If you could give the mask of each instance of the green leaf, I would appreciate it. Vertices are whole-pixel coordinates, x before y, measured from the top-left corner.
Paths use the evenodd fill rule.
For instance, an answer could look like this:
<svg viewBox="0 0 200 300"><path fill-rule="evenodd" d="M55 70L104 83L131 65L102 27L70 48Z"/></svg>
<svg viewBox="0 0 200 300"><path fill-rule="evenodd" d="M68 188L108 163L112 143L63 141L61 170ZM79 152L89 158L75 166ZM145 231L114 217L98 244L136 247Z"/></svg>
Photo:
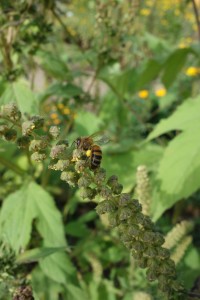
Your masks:
<svg viewBox="0 0 200 300"><path fill-rule="evenodd" d="M63 225L60 212L57 209L51 196L40 186L34 182L31 182L26 184L18 191L12 194L5 199L3 205L0 216L0 228L1 238L7 240L15 251L18 253L21 248L24 249L27 245L30 239L33 220L36 220L36 227L43 239L43 243L45 247L66 247L66 243ZM62 283L66 283L67 275L73 273L74 269L66 253L55 253L50 256L40 260L39 263L45 274L56 281Z"/></svg>
<svg viewBox="0 0 200 300"><path fill-rule="evenodd" d="M66 229L66 233L69 235L77 237L82 237L87 236L90 232L86 225L84 223L77 221L73 221L75 222L71 222L67 224Z"/></svg>
<svg viewBox="0 0 200 300"><path fill-rule="evenodd" d="M65 251L66 249L66 247L58 247L50 248L44 247L42 248L36 248L29 250L26 251L19 255L18 256L16 260L16 262L20 264L27 263L35 262L42 258L43 258L59 251Z"/></svg>
<svg viewBox="0 0 200 300"><path fill-rule="evenodd" d="M77 117L75 120L75 126L74 130L78 135L82 136L86 135L90 135L100 130L100 127L102 123L101 119L96 115L90 112L80 110L77 115Z"/></svg>
<svg viewBox="0 0 200 300"><path fill-rule="evenodd" d="M185 63L188 55L192 53L194 53L191 48L182 48L175 50L168 58L165 63L163 76L162 77L162 82L168 89L175 80L178 74L181 70Z"/></svg>
<svg viewBox="0 0 200 300"><path fill-rule="evenodd" d="M187 197L196 191L200 186L199 178L200 176L200 143L199 134L200 126L191 131L187 131L180 134L174 139L171 141L166 149L158 169L158 179L161 183L161 190L165 191L166 194L173 195L170 202L165 203L165 209L170 207L179 199Z"/></svg>
<svg viewBox="0 0 200 300"><path fill-rule="evenodd" d="M160 121L159 123L150 134L147 139L147 141L151 140L169 131L174 130L185 130L194 127L195 129L196 125L200 124L199 116L200 108L200 96L199 96L194 99L192 98L187 100L177 108L177 110L168 118Z"/></svg>
<svg viewBox="0 0 200 300"><path fill-rule="evenodd" d="M44 98L46 98L52 95L56 95L65 98L69 98L74 97L83 93L83 90L79 87L75 85L70 83L66 84L58 83L54 83L56 84L51 85L46 91L43 97Z"/></svg>
<svg viewBox="0 0 200 300"><path fill-rule="evenodd" d="M35 95L34 94L31 90L28 84L28 82L20 80L19 81L7 84L7 86L5 90L0 99L0 103L1 105L12 102L16 102L19 108L22 113L37 114L38 112L38 106Z"/></svg>
<svg viewBox="0 0 200 300"><path fill-rule="evenodd" d="M158 61L152 59L148 61L146 66L143 72L140 74L136 84L137 89L140 89L150 82L156 78L161 70L162 66Z"/></svg>

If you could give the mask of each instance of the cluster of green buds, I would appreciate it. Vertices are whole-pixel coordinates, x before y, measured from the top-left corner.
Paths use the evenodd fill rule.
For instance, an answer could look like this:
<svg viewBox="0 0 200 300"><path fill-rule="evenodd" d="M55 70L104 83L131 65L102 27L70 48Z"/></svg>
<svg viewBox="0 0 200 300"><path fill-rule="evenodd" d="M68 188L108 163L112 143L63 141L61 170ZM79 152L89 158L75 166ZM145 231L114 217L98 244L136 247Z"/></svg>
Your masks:
<svg viewBox="0 0 200 300"><path fill-rule="evenodd" d="M44 159L46 155L45 150L49 146L49 154L51 161L49 165L49 169L61 171L61 180L65 181L71 186L80 188L81 196L85 199L94 200L95 198L99 200L96 210L99 215L107 214L110 226L118 229L120 239L129 250L140 268L145 268L147 277L149 281L158 281L159 289L165 293L169 299L173 299L174 295L185 292L181 284L176 279L176 274L175 263L170 257L170 251L162 246L165 241L163 236L156 229L149 216L145 215L142 211L142 206L138 200L133 199L130 193L123 193L123 186L118 182L118 177L114 175L107 179L106 170L100 167L93 169L90 168L90 161L91 157L88 157L87 152L82 149L76 149L74 142L70 148L67 140L59 140L59 129L55 126L49 129L49 133L45 136L41 132L36 130L41 129L43 122L43 118L36 116L31 118L27 121L23 121L21 117L15 118L21 114L12 109L6 114L5 119L8 120L12 116L11 124L18 126L21 130L21 137L17 136L18 146L23 144L22 148L27 144L27 150L33 151L32 159L39 161ZM44 158L39 156L45 154ZM2 126L8 126L6 123Z"/></svg>

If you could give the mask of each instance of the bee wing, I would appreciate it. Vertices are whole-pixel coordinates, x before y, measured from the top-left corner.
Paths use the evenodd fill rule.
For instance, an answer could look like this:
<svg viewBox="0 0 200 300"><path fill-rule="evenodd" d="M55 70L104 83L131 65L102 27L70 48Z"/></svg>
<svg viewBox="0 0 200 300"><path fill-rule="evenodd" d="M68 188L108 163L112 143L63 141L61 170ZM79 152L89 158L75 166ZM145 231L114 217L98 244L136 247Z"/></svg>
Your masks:
<svg viewBox="0 0 200 300"><path fill-rule="evenodd" d="M99 145L103 145L109 142L109 138L108 137L104 132L100 131L98 132L97 132L93 134L90 136L89 137L93 139L94 143L97 143Z"/></svg>

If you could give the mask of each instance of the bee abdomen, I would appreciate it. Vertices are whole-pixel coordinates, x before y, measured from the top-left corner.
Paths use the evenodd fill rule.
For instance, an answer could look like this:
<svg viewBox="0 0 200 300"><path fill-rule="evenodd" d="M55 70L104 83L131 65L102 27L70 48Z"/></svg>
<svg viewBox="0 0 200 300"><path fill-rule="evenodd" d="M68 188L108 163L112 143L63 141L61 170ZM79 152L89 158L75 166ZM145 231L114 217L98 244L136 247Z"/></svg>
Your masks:
<svg viewBox="0 0 200 300"><path fill-rule="evenodd" d="M99 146L95 145L94 145L91 150L92 151L91 156L91 168L94 169L99 167L101 163L102 156L102 152Z"/></svg>

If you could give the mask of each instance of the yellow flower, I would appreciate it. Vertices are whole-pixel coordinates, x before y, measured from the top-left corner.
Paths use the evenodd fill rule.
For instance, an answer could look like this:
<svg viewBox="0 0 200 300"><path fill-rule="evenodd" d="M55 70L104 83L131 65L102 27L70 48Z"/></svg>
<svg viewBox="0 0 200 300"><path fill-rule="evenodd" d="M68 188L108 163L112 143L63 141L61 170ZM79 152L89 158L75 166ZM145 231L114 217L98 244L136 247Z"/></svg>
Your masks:
<svg viewBox="0 0 200 300"><path fill-rule="evenodd" d="M138 92L138 96L143 99L146 99L149 95L149 94L148 90L142 90Z"/></svg>
<svg viewBox="0 0 200 300"><path fill-rule="evenodd" d="M57 119L54 119L53 122L56 126L57 125L61 123L61 119L60 121L57 117Z"/></svg>
<svg viewBox="0 0 200 300"><path fill-rule="evenodd" d="M58 118L58 114L56 113L51 113L50 116L51 119L57 119Z"/></svg>
<svg viewBox="0 0 200 300"><path fill-rule="evenodd" d="M141 9L140 14L144 16L149 16L151 12L151 10L147 8L143 8L145 9Z"/></svg>
<svg viewBox="0 0 200 300"><path fill-rule="evenodd" d="M64 108L64 104L62 103L60 103L57 105L59 109L63 109Z"/></svg>
<svg viewBox="0 0 200 300"><path fill-rule="evenodd" d="M71 111L69 111L71 110L67 107L63 109L62 113L66 115L69 115Z"/></svg>
<svg viewBox="0 0 200 300"><path fill-rule="evenodd" d="M194 67L189 67L185 72L186 75L192 77L196 76L200 74L200 68Z"/></svg>
<svg viewBox="0 0 200 300"><path fill-rule="evenodd" d="M162 97L166 95L167 92L165 88L160 88L155 91L155 95L158 97Z"/></svg>

